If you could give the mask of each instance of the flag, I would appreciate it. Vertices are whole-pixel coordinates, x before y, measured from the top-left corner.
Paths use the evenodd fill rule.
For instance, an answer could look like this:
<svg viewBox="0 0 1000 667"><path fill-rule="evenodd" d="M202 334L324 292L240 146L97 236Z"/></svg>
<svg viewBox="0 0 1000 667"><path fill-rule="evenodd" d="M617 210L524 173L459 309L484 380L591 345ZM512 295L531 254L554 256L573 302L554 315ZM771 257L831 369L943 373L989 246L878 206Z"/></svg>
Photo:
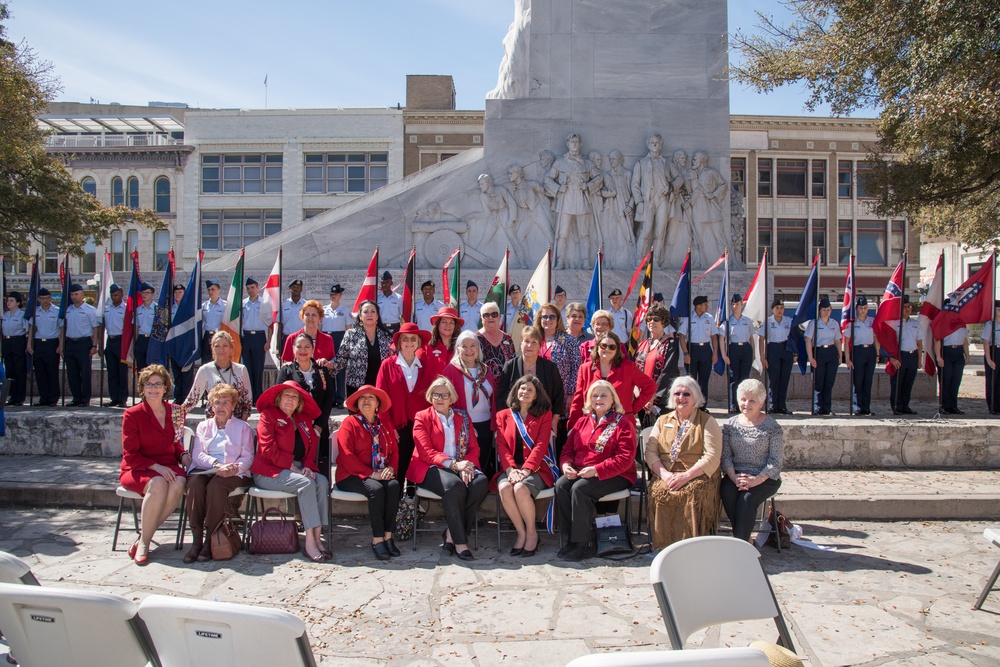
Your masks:
<svg viewBox="0 0 1000 667"><path fill-rule="evenodd" d="M166 353L179 365L185 369L201 358L202 319L201 300L201 252L191 273L186 291L181 301L176 307L172 325L167 335L165 346Z"/></svg>
<svg viewBox="0 0 1000 667"><path fill-rule="evenodd" d="M715 326L720 329L725 328L729 318L729 307L730 309L728 288L729 276L729 267L726 253L724 251L722 259L725 261L725 269L722 282L720 287L720 291L715 318ZM713 369L718 375L724 375L726 370L726 364L720 352ZM726 333L726 343L722 343L728 345L728 330Z"/></svg>
<svg viewBox="0 0 1000 667"><path fill-rule="evenodd" d="M682 265L679 277L670 305L670 318L676 320L682 318L689 318L691 313L691 255L689 251L686 255Z"/></svg>
<svg viewBox="0 0 1000 667"><path fill-rule="evenodd" d="M935 339L941 340L964 325L989 321L993 316L994 280L996 252L989 257L980 270L964 282L953 292L949 293L947 302L941 308L941 312L932 320L931 327Z"/></svg>
<svg viewBox="0 0 1000 667"><path fill-rule="evenodd" d="M280 321L282 256L284 251L279 246L279 252L273 267L260 294L261 303L260 316L264 323L268 327ZM281 326L273 326L272 331L272 338L268 345L268 352L276 368L280 368L281 364L278 347L281 334Z"/></svg>
<svg viewBox="0 0 1000 667"><path fill-rule="evenodd" d="M586 304L587 312L585 326L589 332L590 329L590 321L594 313L602 308L603 276L603 253L599 251L596 258L588 298Z"/></svg>
<svg viewBox="0 0 1000 667"><path fill-rule="evenodd" d="M842 335L846 335L849 328L855 319L855 259L852 253L849 259L849 263L847 271L845 290L842 307L841 324L841 329Z"/></svg>
<svg viewBox="0 0 1000 667"><path fill-rule="evenodd" d="M140 292L141 281L139 271L138 251L132 250L132 268L130 282L126 299L126 309L123 322L123 330L121 346L121 362L130 365L134 365L134 354L136 331L135 321L137 308L141 300Z"/></svg>
<svg viewBox="0 0 1000 667"><path fill-rule="evenodd" d="M460 283L460 258L461 247L459 246L449 257L445 263L442 272L443 296L442 301L445 305L456 309L459 307ZM454 260L454 266L451 265Z"/></svg>
<svg viewBox="0 0 1000 667"><path fill-rule="evenodd" d="M243 292L243 281L245 249L241 248L240 254L229 290L225 309L220 327L222 331L226 331L233 339L232 361L240 362L242 349L240 339Z"/></svg>
<svg viewBox="0 0 1000 667"><path fill-rule="evenodd" d="M58 323L61 328L65 325L65 317L67 308L70 302L69 294L72 281L69 264L69 256L67 252L64 256L59 268L62 294L58 311Z"/></svg>
<svg viewBox="0 0 1000 667"><path fill-rule="evenodd" d="M799 304L791 321L789 338L786 345L787 349L798 355L798 364L803 375L807 372L808 360L804 335L804 329L810 321L816 320L818 301L819 265L819 255L816 253L811 270L799 300Z"/></svg>
<svg viewBox="0 0 1000 667"><path fill-rule="evenodd" d="M26 317L33 321L38 307L38 293L40 289L39 256L36 252L32 268L28 294L26 304ZM33 354L26 354L27 359L26 367L29 374L32 370L33 362Z"/></svg>
<svg viewBox="0 0 1000 667"><path fill-rule="evenodd" d="M550 301L550 252L547 250L525 287L518 310L517 321L523 325L531 325L541 307Z"/></svg>
<svg viewBox="0 0 1000 667"><path fill-rule="evenodd" d="M100 291L97 306L98 315L103 321L105 317L105 311L110 300L109 288L114 281L113 275L111 268L110 252L106 252L100 281L99 283ZM107 340L107 332L105 326L104 331L104 344Z"/></svg>
<svg viewBox="0 0 1000 667"><path fill-rule="evenodd" d="M873 332L879 342L882 353L889 357L899 359L898 324L901 316L903 276L905 268L906 256L905 252L890 278L876 312L873 324ZM891 363L886 365L886 372L890 375L894 375L896 370Z"/></svg>
<svg viewBox="0 0 1000 667"><path fill-rule="evenodd" d="M175 274L175 257L172 248L168 253L168 262L165 268L147 351L147 363L167 366L168 359L164 346L171 324L173 300L172 288Z"/></svg>
<svg viewBox="0 0 1000 667"><path fill-rule="evenodd" d="M630 282L629 286L624 296L624 300L627 300L633 290L638 279L647 263L652 261L652 249L640 262L637 267Z"/></svg>
<svg viewBox="0 0 1000 667"><path fill-rule="evenodd" d="M646 315L652 302L652 264L651 257L649 262L647 262L636 305L633 317L633 324L629 334L629 339L627 342L630 359L635 357L640 341L641 331L638 324L645 322Z"/></svg>
<svg viewBox="0 0 1000 667"><path fill-rule="evenodd" d="M485 297L484 303L497 303L501 317L501 322L505 327L505 315L507 307L507 287L509 282L508 269L509 249L506 249L503 259L494 277L488 292Z"/></svg>
<svg viewBox="0 0 1000 667"><path fill-rule="evenodd" d="M416 286L415 285L415 245L411 250L404 272L402 286L403 288L401 308L402 311L401 318L402 323L409 323L414 321L414 298Z"/></svg>
<svg viewBox="0 0 1000 667"><path fill-rule="evenodd" d="M937 369L934 346L934 341L931 324L935 317L940 313L944 297L944 281L943 277L944 263L944 257L943 252L939 257L934 276L920 311L918 319L920 326L924 355L923 364L925 372L932 376L936 374Z"/></svg>
<svg viewBox="0 0 1000 667"><path fill-rule="evenodd" d="M744 307L743 314L750 319L754 327L753 342L753 351L754 355L753 368L762 374L763 368L760 358L760 348L757 340L761 337L756 334L756 329L766 322L768 309L766 268L767 262L766 248L755 275L744 297Z"/></svg>
<svg viewBox="0 0 1000 667"><path fill-rule="evenodd" d="M360 310L361 303L367 300L377 303L377 289L376 291L379 252L377 246L369 264L366 275L352 311L352 317L357 317Z"/></svg>
<svg viewBox="0 0 1000 667"><path fill-rule="evenodd" d="M724 252L716 262L696 278L692 282L692 284L696 283L725 262L727 257L726 252Z"/></svg>

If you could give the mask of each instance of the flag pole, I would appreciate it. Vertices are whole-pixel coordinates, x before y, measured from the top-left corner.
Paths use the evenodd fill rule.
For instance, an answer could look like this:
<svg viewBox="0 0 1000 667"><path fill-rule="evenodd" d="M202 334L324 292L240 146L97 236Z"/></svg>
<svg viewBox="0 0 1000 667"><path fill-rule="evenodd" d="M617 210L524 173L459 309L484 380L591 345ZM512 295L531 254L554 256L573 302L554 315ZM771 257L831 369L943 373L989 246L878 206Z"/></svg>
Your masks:
<svg viewBox="0 0 1000 667"><path fill-rule="evenodd" d="M27 348L33 348L35 325L35 321L37 313L37 290L40 289L40 274L39 280L36 286L35 302L35 313L30 313L30 322L27 341ZM29 392L28 396L29 400L27 404L32 405L34 402L34 386L35 376L33 359L29 366L29 370L27 382ZM36 249L30 281L34 276L38 266L39 254ZM29 281L29 302L31 294L31 284ZM25 356L34 356L33 353Z"/></svg>
<svg viewBox="0 0 1000 667"><path fill-rule="evenodd" d="M278 344L274 351L274 357L279 360L283 350L283 330L284 326L283 317L283 306L282 291L284 282L283 279L283 245L279 245L279 274L278 297L277 307L279 319L278 326L279 324L278 334L275 340Z"/></svg>
<svg viewBox="0 0 1000 667"><path fill-rule="evenodd" d="M729 279L729 264L728 247L724 251L725 261L725 272L724 277L726 288L724 297L727 303L722 305L725 319L726 354L724 358L729 359L731 328L731 315L730 308L731 298L730 293L732 288ZM731 359L725 363L726 374L725 372L727 396L727 412L731 413L733 409L733 393L731 373Z"/></svg>
<svg viewBox="0 0 1000 667"><path fill-rule="evenodd" d="M849 346L845 346L851 362L849 370L849 389L850 405L849 412L853 414L857 396L855 392L855 371L853 353L855 334L855 324L857 316L857 289L855 283L854 260L853 251L849 260L849 268L851 291L851 308L853 315L850 328L851 336L850 335L851 342Z"/></svg>
<svg viewBox="0 0 1000 667"><path fill-rule="evenodd" d="M688 298L688 309L687 326L686 341L688 344L688 356L690 356L692 348L691 332L692 328L692 319L694 315L693 306L693 289L691 289L689 281ZM689 246L687 250L686 261L690 270L690 259L691 247ZM685 363L685 371L690 377L691 373L690 364Z"/></svg>
<svg viewBox="0 0 1000 667"><path fill-rule="evenodd" d="M994 363L994 368L991 377L992 384L991 391L991 398L989 409L991 414L997 414L997 407L996 375L1000 370L998 366L995 352L998 348L996 338L997 334L996 321L996 309L995 305L997 269L996 248L992 254L993 270L994 305L991 309L992 318L990 318L991 328L991 336L989 344L990 350L990 357Z"/></svg>
<svg viewBox="0 0 1000 667"><path fill-rule="evenodd" d="M545 303L551 303L552 297L552 250L550 244L547 251L548 258L547 267L547 292ZM562 314L560 312L558 317L562 318Z"/></svg>
<svg viewBox="0 0 1000 667"><path fill-rule="evenodd" d="M603 247L601 247L598 254L597 261L599 262L598 275L598 310L603 309L603 295L604 291L603 284Z"/></svg>
<svg viewBox="0 0 1000 667"><path fill-rule="evenodd" d="M501 329L505 332L507 332L507 313L509 309L509 305L508 301L510 285L509 258L509 246L505 246L505 276L503 300L503 308L501 312Z"/></svg>
<svg viewBox="0 0 1000 667"><path fill-rule="evenodd" d="M820 281L820 268L817 253L814 257L814 262L817 269L817 281L814 288L815 292L814 299L814 317L813 322L814 330L810 345L812 349L812 356L817 366L811 369L812 373L811 415L815 416L816 412L816 378L818 367L818 361L816 361L816 341L818 337L819 300L818 296Z"/></svg>
<svg viewBox="0 0 1000 667"><path fill-rule="evenodd" d="M59 330L60 344L62 351L60 362L62 371L59 384L60 388L60 394L61 406L65 408L66 402L65 400L67 376L66 351L66 331L67 325L65 316ZM60 278L62 290L61 305L61 309L64 315L68 312L68 305L66 301L69 297L69 284L66 279L69 275L69 254L65 253L63 259L63 265L64 269Z"/></svg>
<svg viewBox="0 0 1000 667"><path fill-rule="evenodd" d="M899 320L897 330L897 358L901 364L902 356L902 340L903 320L904 298L906 291L906 265L907 251L904 247L902 254L903 258L900 291L901 291L899 307ZM902 391L897 391L896 396L898 402L891 407L894 412L898 411L898 403Z"/></svg>
<svg viewBox="0 0 1000 667"><path fill-rule="evenodd" d="M764 369L763 376L763 381L766 396L770 397L770 373L769 365L767 361L767 349L769 342L769 326L768 317L765 311L763 344L762 365ZM768 282L767 281L767 251L766 247L762 258L763 266L762 277L764 281L764 297L765 304L770 304L772 301L767 299ZM773 397L770 402L773 404Z"/></svg>
<svg viewBox="0 0 1000 667"><path fill-rule="evenodd" d="M932 330L932 338L935 338L935 349L933 352L934 362L937 369L938 414L939 416L944 414L943 407L943 380L942 376L943 370L943 366L938 364L938 360L936 340ZM944 253L942 252L940 256L942 271L941 275L942 283L942 296L948 293L945 288L946 264ZM942 357L943 355L943 341L942 343ZM942 301L942 309L943 307L943 299Z"/></svg>

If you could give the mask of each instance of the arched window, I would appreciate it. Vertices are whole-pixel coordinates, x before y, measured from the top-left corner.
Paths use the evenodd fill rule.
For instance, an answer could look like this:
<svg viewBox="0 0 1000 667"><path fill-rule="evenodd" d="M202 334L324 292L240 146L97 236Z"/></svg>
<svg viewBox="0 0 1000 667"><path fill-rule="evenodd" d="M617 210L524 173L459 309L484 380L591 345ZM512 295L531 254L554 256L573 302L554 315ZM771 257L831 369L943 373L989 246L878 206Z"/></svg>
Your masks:
<svg viewBox="0 0 1000 667"><path fill-rule="evenodd" d="M154 209L156 213L169 213L171 209L171 203L170 180L165 176L161 176L154 181L154 199L155 207Z"/></svg>
<svg viewBox="0 0 1000 667"><path fill-rule="evenodd" d="M128 199L127 203L129 208L134 209L139 209L139 186L138 179L134 176L128 178L127 184L128 190Z"/></svg>
<svg viewBox="0 0 1000 667"><path fill-rule="evenodd" d="M97 191L96 182L92 177L86 177L81 181L81 186L84 192L96 198Z"/></svg>
<svg viewBox="0 0 1000 667"><path fill-rule="evenodd" d="M120 177L114 177L111 182L111 205L114 206L124 204L124 196L123 179Z"/></svg>
<svg viewBox="0 0 1000 667"><path fill-rule="evenodd" d="M164 271L168 269L169 261L170 239L170 232L166 230L158 230L154 232L154 271Z"/></svg>

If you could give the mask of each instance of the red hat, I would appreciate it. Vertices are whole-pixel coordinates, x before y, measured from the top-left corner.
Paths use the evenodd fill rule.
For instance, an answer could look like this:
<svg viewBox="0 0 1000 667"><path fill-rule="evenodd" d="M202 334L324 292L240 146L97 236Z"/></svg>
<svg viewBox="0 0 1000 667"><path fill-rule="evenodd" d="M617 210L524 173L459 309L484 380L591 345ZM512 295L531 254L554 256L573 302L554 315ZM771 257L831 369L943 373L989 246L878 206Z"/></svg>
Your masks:
<svg viewBox="0 0 1000 667"><path fill-rule="evenodd" d="M284 391L288 389L294 389L299 393L303 404L303 409L301 414L306 420L311 421L320 415L321 411L312 396L296 382L292 380L286 380L285 382L273 386L269 388L261 394L256 403L257 410L262 412L265 407L273 407L277 396Z"/></svg>
<svg viewBox="0 0 1000 667"><path fill-rule="evenodd" d="M369 394L375 395L379 402L377 413L380 414L388 412L391 407L391 400L386 392L372 385L367 384L361 386L352 394L347 399L345 403L348 410L353 413L359 412L357 405L358 400L364 395Z"/></svg>
<svg viewBox="0 0 1000 667"><path fill-rule="evenodd" d="M420 336L421 345L427 345L430 340L431 334L428 332L419 328L415 323L408 322L401 325L399 330L393 336L393 345L398 351L399 345L399 337L404 334Z"/></svg>
<svg viewBox="0 0 1000 667"><path fill-rule="evenodd" d="M459 316L458 311L454 308L445 305L444 307L440 308L436 315L430 316L430 321L432 326L436 325L441 318L446 317L456 320L457 328L461 328L464 324L465 320Z"/></svg>

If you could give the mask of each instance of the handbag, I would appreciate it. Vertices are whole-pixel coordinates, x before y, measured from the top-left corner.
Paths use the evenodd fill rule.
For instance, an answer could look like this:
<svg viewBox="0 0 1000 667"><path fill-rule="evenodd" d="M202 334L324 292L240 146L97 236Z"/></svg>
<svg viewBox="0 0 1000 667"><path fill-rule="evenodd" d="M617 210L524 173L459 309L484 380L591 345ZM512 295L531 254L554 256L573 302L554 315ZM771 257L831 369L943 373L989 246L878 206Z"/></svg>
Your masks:
<svg viewBox="0 0 1000 667"><path fill-rule="evenodd" d="M404 542L410 539L413 535L413 504L417 500L408 498L404 495L397 510L396 525L395 529L393 533L394 539Z"/></svg>
<svg viewBox="0 0 1000 667"><path fill-rule="evenodd" d="M622 556L626 559L637 554L631 542L631 536L627 527L622 525L598 527L595 523L595 534L596 556L606 558L617 556Z"/></svg>
<svg viewBox="0 0 1000 667"><path fill-rule="evenodd" d="M213 560L227 560L231 559L241 550L242 544L239 534L231 519L225 517L211 534L210 541L211 552Z"/></svg>
<svg viewBox="0 0 1000 667"><path fill-rule="evenodd" d="M266 510L262 517L251 526L247 549L250 554L290 554L299 552L299 541L295 523L275 506ZM280 515L280 519L268 521L268 516L273 513Z"/></svg>
<svg viewBox="0 0 1000 667"><path fill-rule="evenodd" d="M789 549L791 545L791 537L789 528L790 522L785 515L777 511L772 507L769 511L767 522L768 526L777 526L777 536L774 530L771 530L767 538L766 544L771 546L777 548L780 540L780 549Z"/></svg>

